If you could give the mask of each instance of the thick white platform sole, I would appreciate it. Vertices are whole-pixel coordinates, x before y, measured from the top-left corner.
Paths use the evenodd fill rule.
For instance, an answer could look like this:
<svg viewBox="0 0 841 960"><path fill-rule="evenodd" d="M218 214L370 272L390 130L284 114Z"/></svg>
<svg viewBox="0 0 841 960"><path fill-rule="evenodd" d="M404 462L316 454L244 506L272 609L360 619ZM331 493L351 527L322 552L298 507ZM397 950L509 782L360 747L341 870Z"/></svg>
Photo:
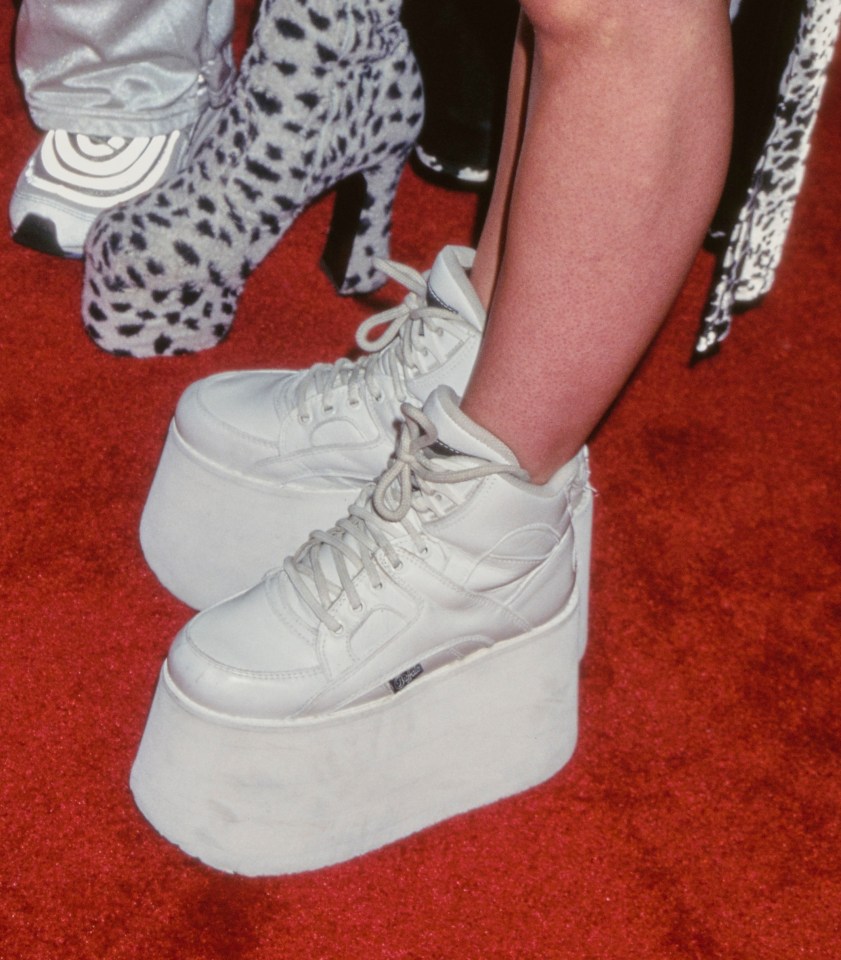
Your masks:
<svg viewBox="0 0 841 960"><path fill-rule="evenodd" d="M183 440L172 422L140 523L140 541L147 563L163 585L179 599L199 611L250 587L304 543L313 530L329 526L342 517L358 494L360 486L343 487L325 482L319 490L315 480L305 493L292 485L283 487L259 481L228 471L202 457Z"/></svg>
<svg viewBox="0 0 841 960"><path fill-rule="evenodd" d="M525 636L502 643L423 676L396 695L321 718L276 722L240 720L213 713L187 700L163 669L131 777L131 786L140 811L163 836L212 867L246 875L275 875L311 870L350 859L460 813L522 791L551 777L571 758L577 738L578 644L580 607L576 593L564 611L552 623Z"/></svg>
<svg viewBox="0 0 841 960"><path fill-rule="evenodd" d="M328 484L304 494L298 489L258 482L225 470L202 457L181 438L173 421L141 519L140 537L145 559L162 584L179 599L196 609L204 609L253 585L299 547L314 529L326 528L342 517L359 491L355 486L344 488ZM579 589L584 612L579 643L582 656L587 642L587 614L593 514L593 491L586 489L573 514Z"/></svg>

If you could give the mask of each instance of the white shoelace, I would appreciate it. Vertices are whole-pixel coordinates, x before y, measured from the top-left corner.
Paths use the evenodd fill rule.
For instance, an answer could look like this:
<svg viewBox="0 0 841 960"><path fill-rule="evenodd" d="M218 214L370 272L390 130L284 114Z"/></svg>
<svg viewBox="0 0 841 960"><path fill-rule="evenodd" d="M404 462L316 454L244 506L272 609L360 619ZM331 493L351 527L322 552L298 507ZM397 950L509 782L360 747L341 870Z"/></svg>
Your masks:
<svg viewBox="0 0 841 960"><path fill-rule="evenodd" d="M437 428L420 409L404 402L402 409L405 420L401 427L398 447L387 469L350 509L348 515L329 531L316 531L296 555L285 560L283 568L299 598L318 620L337 635L343 632L343 626L328 610L343 593L355 611L363 606L352 578L362 569L375 590L383 586L382 572L375 556L379 550L393 570L402 565L390 539L397 533L391 525L398 524L400 533L405 531L421 554L425 553L418 510L427 509L439 514L440 485L457 484L495 474L508 473L522 478L524 472L513 464L473 460L473 466L453 469L439 458L429 457L424 451L438 440ZM325 563L336 571L340 584L332 583L324 568ZM410 521L410 512L415 512L417 527ZM437 458L439 467L432 466Z"/></svg>
<svg viewBox="0 0 841 960"><path fill-rule="evenodd" d="M323 413L332 412L332 391L347 385L350 406L358 406L363 383L376 403L384 399L377 381L378 376L390 377L396 397L403 399L410 396L406 376L422 371L424 362L431 356L438 366L448 358L441 340L446 331L462 339L474 332L473 325L458 313L439 306L429 306L426 302L427 282L423 275L412 268L395 262L377 259L376 264L378 268L410 291L403 303L373 316L364 321L357 330L356 343L367 354L355 361L341 359L332 364L318 364L311 368L296 385L295 402L301 421L305 422L312 417L311 405L320 398ZM383 331L375 338L370 337L371 331L384 326Z"/></svg>

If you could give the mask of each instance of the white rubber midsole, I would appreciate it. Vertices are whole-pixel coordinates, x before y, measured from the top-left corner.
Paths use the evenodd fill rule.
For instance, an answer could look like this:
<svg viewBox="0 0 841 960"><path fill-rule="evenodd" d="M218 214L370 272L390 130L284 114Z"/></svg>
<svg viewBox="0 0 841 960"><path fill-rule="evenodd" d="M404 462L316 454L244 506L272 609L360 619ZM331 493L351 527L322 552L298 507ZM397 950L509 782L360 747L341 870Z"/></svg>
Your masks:
<svg viewBox="0 0 841 960"><path fill-rule="evenodd" d="M577 737L578 645L580 607L576 591L565 610L550 624L430 673L388 698L323 717L282 721L254 721L222 716L192 703L176 688L164 666L131 777L131 787L140 810L162 835L214 868L250 875L274 875L315 869L354 857L457 814L524 790L553 776L571 757Z"/></svg>
<svg viewBox="0 0 841 960"><path fill-rule="evenodd" d="M141 519L140 541L147 562L162 584L179 599L196 609L202 609L251 587L303 544L314 529L330 527L343 516L360 491L358 486L323 485L322 489L303 492L299 489L262 483L225 470L201 457L182 439L173 420Z"/></svg>

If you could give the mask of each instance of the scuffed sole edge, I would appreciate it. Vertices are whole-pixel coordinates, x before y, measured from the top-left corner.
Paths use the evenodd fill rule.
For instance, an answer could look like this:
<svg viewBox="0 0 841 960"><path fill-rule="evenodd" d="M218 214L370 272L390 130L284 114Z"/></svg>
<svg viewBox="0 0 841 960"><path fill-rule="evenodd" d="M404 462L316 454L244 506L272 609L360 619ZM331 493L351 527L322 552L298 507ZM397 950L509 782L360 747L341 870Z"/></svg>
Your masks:
<svg viewBox="0 0 841 960"><path fill-rule="evenodd" d="M139 809L156 830L187 853L220 870L248 875L278 875L316 869L358 856L458 814L520 792L553 776L571 758L577 738L578 654L578 599L575 593L566 609L551 623L518 639L504 642L421 678L394 697L320 718L274 722L252 722L219 716L188 701L173 684L164 666L131 777L131 787Z"/></svg>

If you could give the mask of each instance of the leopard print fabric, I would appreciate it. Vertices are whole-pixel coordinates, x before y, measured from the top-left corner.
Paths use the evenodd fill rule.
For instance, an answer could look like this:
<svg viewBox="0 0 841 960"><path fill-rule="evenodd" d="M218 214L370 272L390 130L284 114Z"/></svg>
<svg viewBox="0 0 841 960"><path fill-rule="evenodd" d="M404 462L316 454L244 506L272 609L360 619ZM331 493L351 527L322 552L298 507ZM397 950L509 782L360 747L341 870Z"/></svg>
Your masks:
<svg viewBox="0 0 841 960"><path fill-rule="evenodd" d="M719 267L695 349L695 360L714 354L730 332L733 312L737 304L750 304L763 296L771 289L781 257L798 193L802 183L812 134L841 20L841 0L806 0L795 44L781 82L778 102L771 131L755 168L753 179Z"/></svg>
<svg viewBox="0 0 841 960"><path fill-rule="evenodd" d="M399 176L422 124L423 98L418 69L399 18L400 0L265 0L230 101L187 169L147 195L102 213L87 240L82 312L86 330L97 345L114 354L142 357L193 352L214 346L228 333L246 278L276 244L309 200L340 184L330 242L332 264L340 293L373 291L385 281L372 262L388 255L393 200Z"/></svg>

